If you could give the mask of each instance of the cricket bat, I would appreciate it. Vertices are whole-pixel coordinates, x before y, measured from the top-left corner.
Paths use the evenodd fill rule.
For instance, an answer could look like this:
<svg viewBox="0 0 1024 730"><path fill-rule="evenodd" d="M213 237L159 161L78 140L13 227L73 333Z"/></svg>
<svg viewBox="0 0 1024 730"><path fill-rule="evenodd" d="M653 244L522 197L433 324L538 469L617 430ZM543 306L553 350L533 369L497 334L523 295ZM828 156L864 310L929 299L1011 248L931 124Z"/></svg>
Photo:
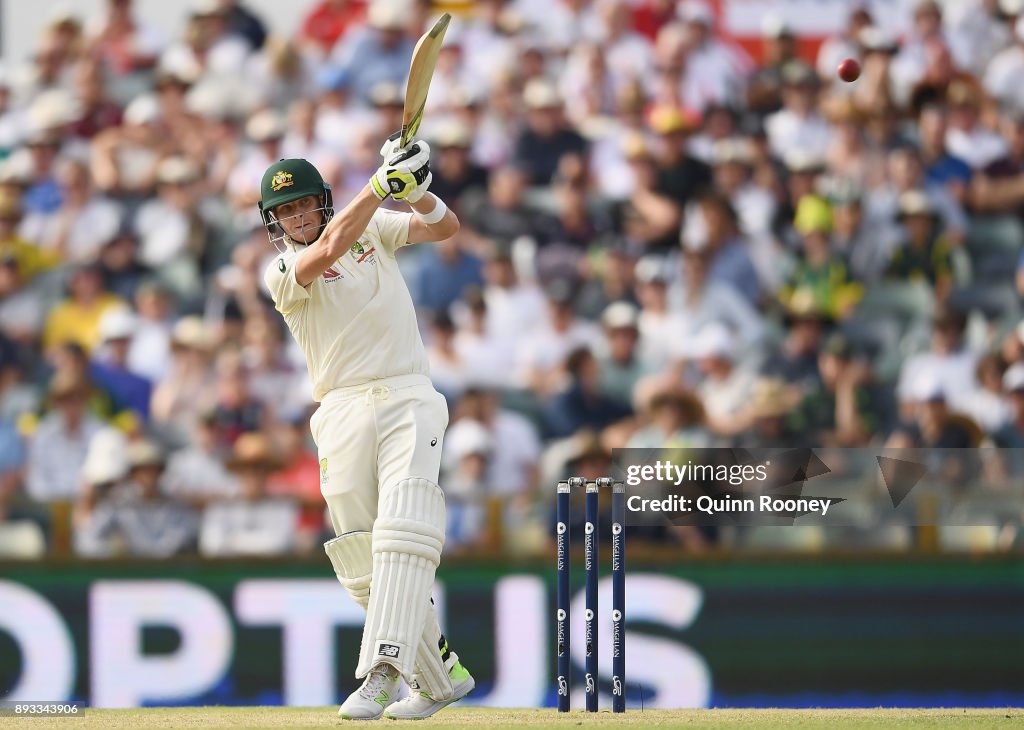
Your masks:
<svg viewBox="0 0 1024 730"><path fill-rule="evenodd" d="M418 130L421 122L431 80L442 43L451 18L450 13L444 13L429 31L420 37L414 49L411 61L405 98L400 141L400 147L405 148Z"/></svg>

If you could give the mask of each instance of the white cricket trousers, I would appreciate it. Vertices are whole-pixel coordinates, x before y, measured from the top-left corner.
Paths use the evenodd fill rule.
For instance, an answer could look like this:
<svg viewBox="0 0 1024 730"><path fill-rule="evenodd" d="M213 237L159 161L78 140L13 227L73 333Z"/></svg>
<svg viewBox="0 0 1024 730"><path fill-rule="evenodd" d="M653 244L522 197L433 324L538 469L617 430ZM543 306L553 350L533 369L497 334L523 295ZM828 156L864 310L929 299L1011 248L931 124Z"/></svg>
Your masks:
<svg viewBox="0 0 1024 730"><path fill-rule="evenodd" d="M426 375L403 375L376 380L364 385L336 389L328 393L310 420L311 433L318 449L321 487L336 535L357 530L371 531L377 517L379 497L404 478L417 477L438 483L443 437L449 418L445 398L435 390Z"/></svg>

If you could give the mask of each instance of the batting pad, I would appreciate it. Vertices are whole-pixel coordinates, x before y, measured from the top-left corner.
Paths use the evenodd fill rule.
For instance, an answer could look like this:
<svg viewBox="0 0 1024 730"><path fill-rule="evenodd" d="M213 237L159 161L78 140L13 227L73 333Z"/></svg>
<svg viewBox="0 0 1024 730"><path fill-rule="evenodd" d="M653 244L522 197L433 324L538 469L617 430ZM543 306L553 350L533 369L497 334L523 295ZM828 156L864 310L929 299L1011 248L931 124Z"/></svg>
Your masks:
<svg viewBox="0 0 1024 730"><path fill-rule="evenodd" d="M395 667L407 679L411 677L415 665L417 646L429 608L429 598L444 539L445 515L444 496L439 486L430 480L416 477L402 480L382 494L378 516L373 528L372 549L373 560L372 589L356 675L363 678L375 664L385 661Z"/></svg>
<svg viewBox="0 0 1024 730"><path fill-rule="evenodd" d="M356 603L366 610L369 603L372 569L372 534L366 531L353 531L339 536L325 543L324 548L332 564L339 581ZM410 684L414 689L426 692L433 699L443 699L452 695L454 689L448 671L458 658L453 651L446 661L443 655L447 650L447 643L443 640L434 605L430 602L417 648L414 679Z"/></svg>
<svg viewBox="0 0 1024 730"><path fill-rule="evenodd" d="M365 610L369 602L372 568L372 534L367 531L353 531L334 538L324 544L324 549L332 564L339 581L355 602Z"/></svg>

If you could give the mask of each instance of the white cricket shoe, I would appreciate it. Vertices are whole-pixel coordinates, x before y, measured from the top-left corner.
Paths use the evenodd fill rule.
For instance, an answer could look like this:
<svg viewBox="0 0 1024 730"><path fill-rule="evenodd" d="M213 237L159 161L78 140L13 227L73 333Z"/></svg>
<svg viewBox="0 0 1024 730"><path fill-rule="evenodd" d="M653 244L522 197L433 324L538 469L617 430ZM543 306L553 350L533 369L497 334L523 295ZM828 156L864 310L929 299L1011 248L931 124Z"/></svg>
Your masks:
<svg viewBox="0 0 1024 730"><path fill-rule="evenodd" d="M449 672L453 685L453 694L447 698L435 699L423 692L414 692L404 699L388 707L384 715L390 719L407 719L411 720L424 719L464 697L474 689L475 681L471 674L457 661Z"/></svg>
<svg viewBox="0 0 1024 730"><path fill-rule="evenodd" d="M338 713L339 717L350 720L375 720L380 718L386 708L394 702L398 694L401 679L397 669L386 663L381 663L371 669L360 688L350 695L341 706Z"/></svg>

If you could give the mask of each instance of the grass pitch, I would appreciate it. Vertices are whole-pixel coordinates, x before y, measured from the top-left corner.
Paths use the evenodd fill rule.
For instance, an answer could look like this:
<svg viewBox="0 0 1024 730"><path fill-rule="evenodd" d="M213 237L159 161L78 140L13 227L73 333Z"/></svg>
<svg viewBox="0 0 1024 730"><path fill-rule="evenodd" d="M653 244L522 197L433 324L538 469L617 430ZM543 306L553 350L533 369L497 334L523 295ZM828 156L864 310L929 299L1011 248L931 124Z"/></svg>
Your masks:
<svg viewBox="0 0 1024 730"><path fill-rule="evenodd" d="M410 722L381 720L377 726L342 720L336 716L336 707L314 708L247 707L206 707L202 708L156 708L136 710L89 710L81 717L2 719L0 724L3 728L101 730L167 728L254 728L396 727L409 726L414 730L435 727L497 730L505 728L565 728L581 726L683 728L694 730L726 728L786 729L833 728L847 729L918 728L934 729L956 727L1009 729L1024 724L1024 712L1021 708L999 709L868 709L832 710L743 709L656 711L631 711L618 716L606 711L594 714L577 711L560 715L554 710L520 709L448 708L429 720Z"/></svg>

